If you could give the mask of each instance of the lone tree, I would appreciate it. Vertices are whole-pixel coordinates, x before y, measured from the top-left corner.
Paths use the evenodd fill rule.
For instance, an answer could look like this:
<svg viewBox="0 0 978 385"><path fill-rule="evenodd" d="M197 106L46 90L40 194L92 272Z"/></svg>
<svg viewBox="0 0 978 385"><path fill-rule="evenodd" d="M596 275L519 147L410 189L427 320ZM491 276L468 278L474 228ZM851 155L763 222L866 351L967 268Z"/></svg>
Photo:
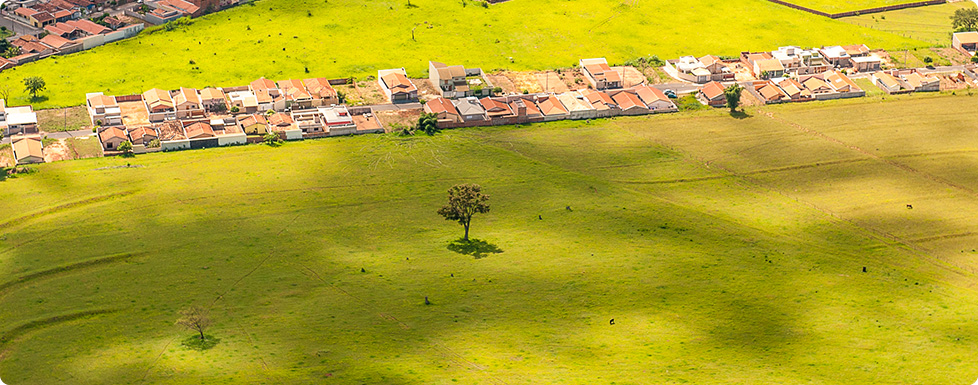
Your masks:
<svg viewBox="0 0 978 385"><path fill-rule="evenodd" d="M724 90L726 101L731 113L735 112L740 103L741 94L743 89L740 85L735 83Z"/></svg>
<svg viewBox="0 0 978 385"><path fill-rule="evenodd" d="M954 30L958 32L971 31L978 30L978 8L962 8L955 11L951 17Z"/></svg>
<svg viewBox="0 0 978 385"><path fill-rule="evenodd" d="M46 84L42 77L34 76L23 79L23 81L27 92L30 93L32 100L36 99L37 93L45 89Z"/></svg>
<svg viewBox="0 0 978 385"><path fill-rule="evenodd" d="M204 338L204 332L212 323L208 313L206 310L197 306L193 306L179 312L181 316L175 323L197 332L198 332L202 341Z"/></svg>
<svg viewBox="0 0 978 385"><path fill-rule="evenodd" d="M437 124L437 114L433 113L422 113L417 122L416 129L424 132L429 135L434 135L438 131Z"/></svg>
<svg viewBox="0 0 978 385"><path fill-rule="evenodd" d="M462 184L451 187L448 191L448 204L438 210L438 214L442 215L446 220L456 221L464 227L464 241L469 242L468 238L471 220L474 214L479 213L488 213L490 209L489 201L489 196L481 192L481 186L474 184Z"/></svg>
<svg viewBox="0 0 978 385"><path fill-rule="evenodd" d="M125 155L123 156L132 156L133 152L133 146L132 142L127 140L119 144L118 149L120 151Z"/></svg>

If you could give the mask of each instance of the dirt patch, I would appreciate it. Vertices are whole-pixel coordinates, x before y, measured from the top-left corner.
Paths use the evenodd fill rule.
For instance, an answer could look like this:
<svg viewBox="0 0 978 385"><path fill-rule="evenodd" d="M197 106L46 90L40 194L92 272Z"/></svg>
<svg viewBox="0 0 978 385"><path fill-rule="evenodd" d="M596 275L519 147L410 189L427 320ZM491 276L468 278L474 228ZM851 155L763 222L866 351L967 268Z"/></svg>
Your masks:
<svg viewBox="0 0 978 385"><path fill-rule="evenodd" d="M37 110L38 125L39 129L46 132L67 131L76 130L86 128L91 126L89 115L86 107L77 107Z"/></svg>
<svg viewBox="0 0 978 385"><path fill-rule="evenodd" d="M516 72L506 71L502 74L509 79L513 85L516 91L515 92L520 94L525 93L538 93L543 91L543 89L537 81L536 77L533 73L525 72Z"/></svg>
<svg viewBox="0 0 978 385"><path fill-rule="evenodd" d="M383 104L390 103L376 79L372 79L370 80L358 80L355 84L356 93L359 97L359 101L364 105Z"/></svg>
<svg viewBox="0 0 978 385"><path fill-rule="evenodd" d="M123 124L131 127L136 126L134 127L149 125L148 112L143 102L141 100L136 102L125 102L119 103L122 115Z"/></svg>
<svg viewBox="0 0 978 385"><path fill-rule="evenodd" d="M535 73L538 83L545 92L562 93L570 91L566 83L561 78L559 74L555 72L549 71L541 73Z"/></svg>
<svg viewBox="0 0 978 385"><path fill-rule="evenodd" d="M485 77L493 84L497 87L501 87L503 95L504 94L521 93L516 90L516 87L513 82L507 77L503 73L499 72L499 73L490 74L486 74Z"/></svg>
<svg viewBox="0 0 978 385"><path fill-rule="evenodd" d="M4 145L0 145L0 164L4 167L13 167L15 164L14 156L13 155L12 148L10 144L6 144Z"/></svg>
<svg viewBox="0 0 978 385"><path fill-rule="evenodd" d="M735 80L739 82L748 81L752 81L757 80L752 73L750 69L743 65L743 63L739 61L735 62L727 62L728 67L735 75Z"/></svg>
<svg viewBox="0 0 978 385"><path fill-rule="evenodd" d="M956 65L969 64L971 57L956 49L952 48L930 48L937 56L949 61L952 65Z"/></svg>
<svg viewBox="0 0 978 385"><path fill-rule="evenodd" d="M978 88L978 83L977 83L969 77L961 73L954 73L956 74L937 75L940 79L940 89L943 91L948 91L961 90L971 88Z"/></svg>
<svg viewBox="0 0 978 385"><path fill-rule="evenodd" d="M398 130L409 127L417 122L422 110L418 109L413 109L409 110L374 111L374 114L388 132L398 131Z"/></svg>
<svg viewBox="0 0 978 385"><path fill-rule="evenodd" d="M622 75L623 83L623 88L628 88L636 86L647 82L645 75L638 70L633 67L629 66L614 66L616 67L611 67L613 71L615 71Z"/></svg>
<svg viewBox="0 0 978 385"><path fill-rule="evenodd" d="M441 97L441 92L435 89L434 87L428 79L410 79L413 83L418 89L419 99L426 101Z"/></svg>
<svg viewBox="0 0 978 385"><path fill-rule="evenodd" d="M71 155L71 151L65 143L63 139L62 139L43 147L44 161L48 163L58 161L75 159Z"/></svg>

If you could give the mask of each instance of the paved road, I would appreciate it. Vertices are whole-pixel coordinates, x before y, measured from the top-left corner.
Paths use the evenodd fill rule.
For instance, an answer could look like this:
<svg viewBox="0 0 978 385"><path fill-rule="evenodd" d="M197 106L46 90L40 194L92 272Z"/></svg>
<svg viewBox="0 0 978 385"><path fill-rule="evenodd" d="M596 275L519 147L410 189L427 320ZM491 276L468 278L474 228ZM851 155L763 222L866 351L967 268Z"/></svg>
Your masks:
<svg viewBox="0 0 978 385"><path fill-rule="evenodd" d="M3 12L2 16L0 16L0 26L6 27L7 29L15 32L15 34L29 34L34 35L40 33L42 30L29 25L24 22L18 20L14 20L13 17L6 12Z"/></svg>

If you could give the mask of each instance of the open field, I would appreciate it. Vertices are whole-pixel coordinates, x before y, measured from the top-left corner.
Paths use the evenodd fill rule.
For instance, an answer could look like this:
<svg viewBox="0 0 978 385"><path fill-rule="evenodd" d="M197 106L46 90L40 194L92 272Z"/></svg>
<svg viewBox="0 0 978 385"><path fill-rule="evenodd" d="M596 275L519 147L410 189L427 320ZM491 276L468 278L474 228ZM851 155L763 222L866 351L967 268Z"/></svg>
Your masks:
<svg viewBox="0 0 978 385"><path fill-rule="evenodd" d="M861 383L970 384L978 372L974 354L978 300L975 284L978 200L975 96L916 95L750 108L742 120L718 110L600 121L452 130L433 137L362 136L288 143L278 148L257 145L137 156L133 159L101 158L38 165L39 173L6 180L1 191L0 277L0 374L10 384L198 383L485 384L562 383L570 384L729 383L756 384ZM473 235L504 250L478 260L445 250L462 229L434 214L450 184L480 182L492 196L493 210L473 221ZM179 345L190 333L173 325L178 310L194 303L209 308L216 322L208 333L222 340L214 349L198 353Z"/></svg>
<svg viewBox="0 0 978 385"><path fill-rule="evenodd" d="M952 24L950 18L958 8L975 8L975 3L971 1L963 1L954 3L914 8L842 18L838 20L865 27L887 32L915 40L927 42L934 45L949 47L951 43ZM904 49L905 47L892 46L893 49Z"/></svg>
<svg viewBox="0 0 978 385"><path fill-rule="evenodd" d="M263 0L194 20L193 25L143 35L70 56L50 58L1 73L0 83L16 82L14 104L27 102L19 82L27 76L41 76L47 81L46 100L37 104L38 108L83 104L85 92L101 91L116 95L142 92L153 87L163 88L243 85L261 76L277 80L293 77L323 76L332 78L350 76L375 76L378 69L405 67L411 76L424 78L428 60L492 69L528 70L567 67L583 57L606 56L613 64L652 53L666 59L686 54L738 55L741 51L771 50L787 44L808 46L863 43L875 48L921 46L925 43L791 9L762 0L659 2L603 0L551 0L507 2L484 8L472 1L422 0L407 2L338 0L324 1Z"/></svg>
<svg viewBox="0 0 978 385"><path fill-rule="evenodd" d="M848 1L826 0L785 0L786 2L816 10L832 14L837 13L883 7L916 2L922 0L852 0ZM912 9L922 9L922 7Z"/></svg>
<svg viewBox="0 0 978 385"><path fill-rule="evenodd" d="M48 132L77 130L86 127L91 127L91 123L86 107L71 107L69 108L46 109L37 111L38 125L40 130Z"/></svg>

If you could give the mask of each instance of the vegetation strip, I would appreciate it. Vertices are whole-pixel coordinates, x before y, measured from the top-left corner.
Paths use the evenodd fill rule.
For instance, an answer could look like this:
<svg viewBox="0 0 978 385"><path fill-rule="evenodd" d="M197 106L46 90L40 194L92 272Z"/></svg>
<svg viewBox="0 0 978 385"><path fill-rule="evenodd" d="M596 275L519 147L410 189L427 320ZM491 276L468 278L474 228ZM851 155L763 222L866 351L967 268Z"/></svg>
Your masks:
<svg viewBox="0 0 978 385"><path fill-rule="evenodd" d="M12 227L33 219L78 207L122 197L128 196L136 193L138 191L132 190L117 193L97 196L53 207L24 216L8 220L4 222L0 223L0 228L10 229Z"/></svg>
<svg viewBox="0 0 978 385"><path fill-rule="evenodd" d="M32 331L57 324L82 319L99 315L115 313L121 310L118 309L97 309L70 313L28 322L0 334L0 346L6 345L15 339Z"/></svg>
<svg viewBox="0 0 978 385"><path fill-rule="evenodd" d="M89 268L126 260L147 254L147 252L139 252L135 253L125 253L112 255L88 260L68 265L27 274L19 277L14 280L0 284L0 297L4 296L18 286L25 285L41 279Z"/></svg>

